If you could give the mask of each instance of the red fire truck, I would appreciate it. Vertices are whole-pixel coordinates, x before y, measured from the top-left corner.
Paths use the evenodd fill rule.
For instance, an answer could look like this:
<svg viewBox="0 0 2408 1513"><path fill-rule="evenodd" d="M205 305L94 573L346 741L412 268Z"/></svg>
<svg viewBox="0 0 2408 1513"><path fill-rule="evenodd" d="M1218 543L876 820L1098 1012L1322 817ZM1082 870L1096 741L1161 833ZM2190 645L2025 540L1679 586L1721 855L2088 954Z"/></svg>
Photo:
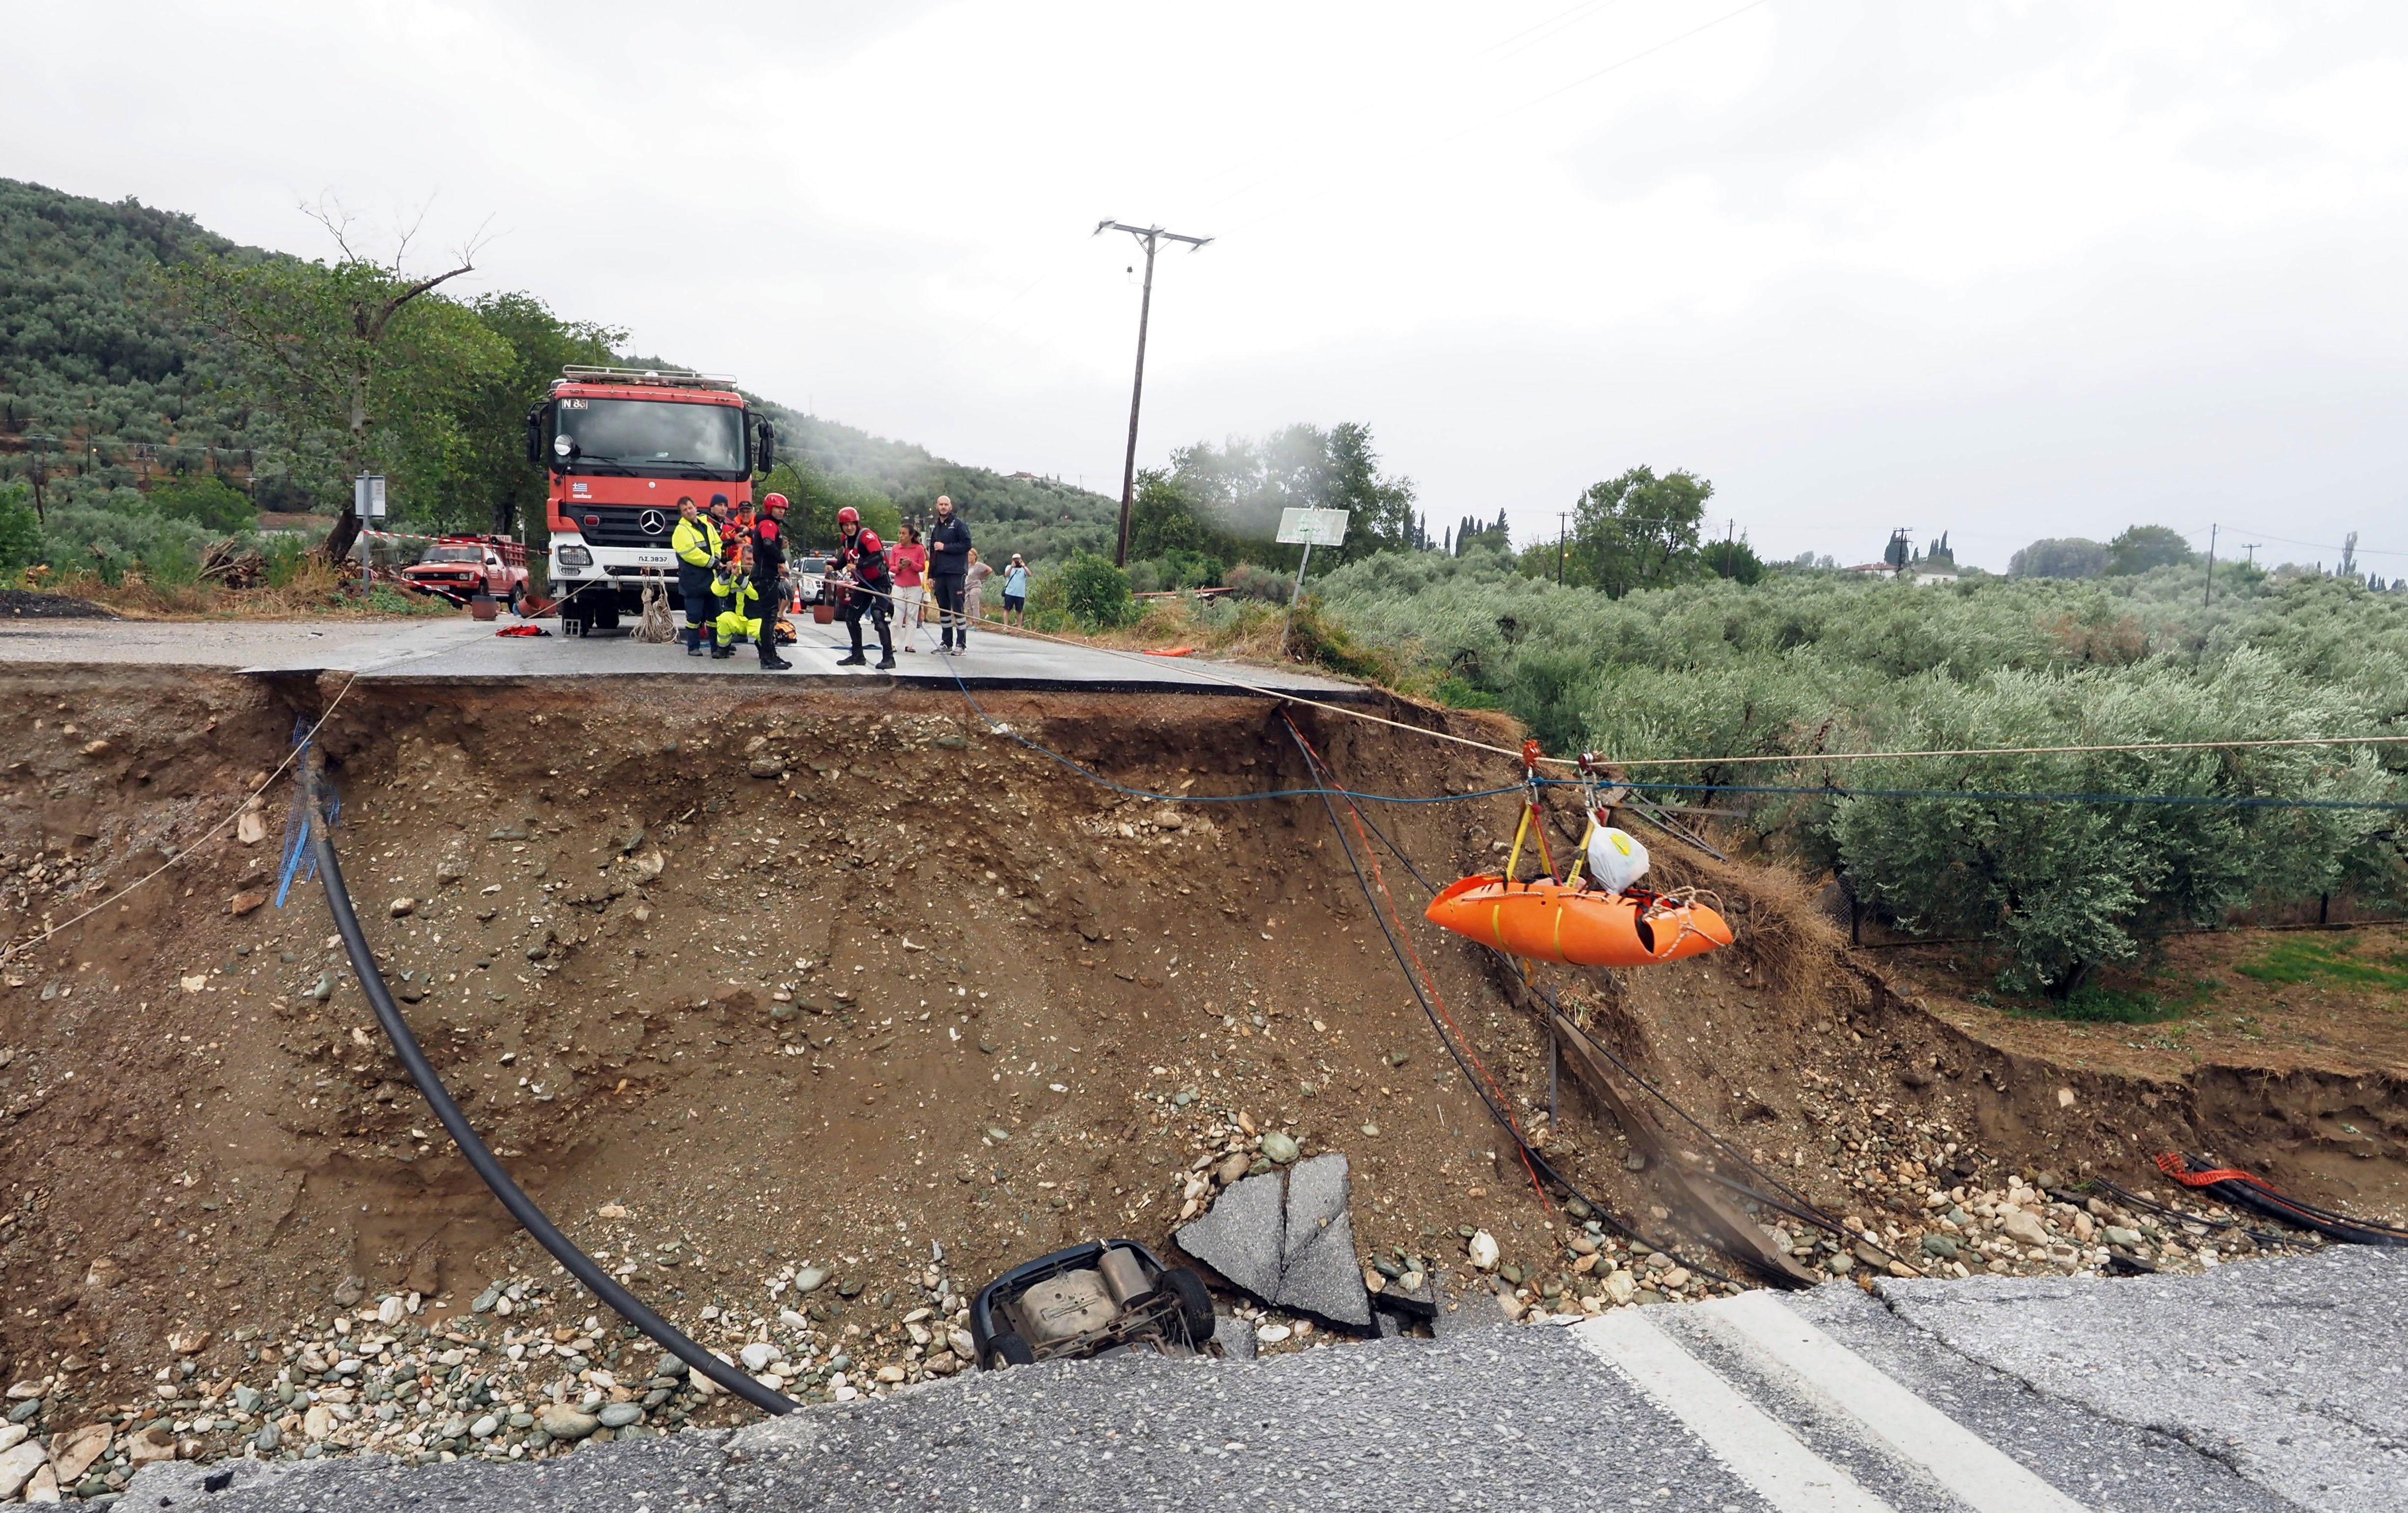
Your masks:
<svg viewBox="0 0 2408 1513"><path fill-rule="evenodd" d="M682 495L705 504L716 492L738 506L752 499L752 478L774 465L774 433L768 421L752 417L732 378L684 371L569 365L526 418L529 462L547 467L552 595L560 602L564 634L615 627L623 615L638 616L646 585L664 586L676 610L677 563L669 545Z"/></svg>

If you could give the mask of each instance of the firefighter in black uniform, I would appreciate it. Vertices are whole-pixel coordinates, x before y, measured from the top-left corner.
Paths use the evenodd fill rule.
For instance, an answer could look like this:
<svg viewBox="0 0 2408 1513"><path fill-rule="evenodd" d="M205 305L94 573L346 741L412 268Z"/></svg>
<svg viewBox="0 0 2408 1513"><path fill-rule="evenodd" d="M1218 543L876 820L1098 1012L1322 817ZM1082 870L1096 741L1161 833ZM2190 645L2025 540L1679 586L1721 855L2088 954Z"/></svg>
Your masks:
<svg viewBox="0 0 2408 1513"><path fill-rule="evenodd" d="M761 612L760 628L756 637L760 664L764 670L788 670L794 665L776 652L777 623L788 602L782 579L785 566L784 521L788 502L782 494L772 492L764 501L762 514L751 532L752 580Z"/></svg>
<svg viewBox="0 0 2408 1513"><path fill-rule="evenodd" d="M844 602L838 615L847 622L853 650L838 665L863 665L867 662L860 621L866 613L873 620L882 649L878 670L892 670L896 664L890 624L893 584L882 543L874 531L859 528L857 513L849 508L840 512L839 522L847 540L839 554L853 585L844 590Z"/></svg>

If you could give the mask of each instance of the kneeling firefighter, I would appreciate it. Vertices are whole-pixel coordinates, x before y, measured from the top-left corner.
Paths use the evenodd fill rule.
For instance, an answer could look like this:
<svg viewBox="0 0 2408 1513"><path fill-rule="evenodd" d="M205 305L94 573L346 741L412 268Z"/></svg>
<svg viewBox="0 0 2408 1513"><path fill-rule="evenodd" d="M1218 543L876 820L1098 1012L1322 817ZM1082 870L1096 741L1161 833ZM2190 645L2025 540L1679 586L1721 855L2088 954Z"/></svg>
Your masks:
<svg viewBox="0 0 2408 1513"><path fill-rule="evenodd" d="M790 598L783 578L785 564L784 521L789 503L782 494L772 492L763 502L763 513L753 527L751 539L752 584L763 614L755 636L760 664L766 670L788 670L794 665L776 651L777 623Z"/></svg>
<svg viewBox="0 0 2408 1513"><path fill-rule="evenodd" d="M734 552L720 563L720 573L711 585L723 608L716 621L716 633L710 655L717 661L732 657L736 640L746 636L760 637L759 597L752 576L750 544L739 544Z"/></svg>
<svg viewBox="0 0 2408 1513"><path fill-rule="evenodd" d="M838 613L848 625L853 650L838 665L863 665L866 662L861 620L866 613L873 620L882 651L877 669L891 670L896 666L890 625L893 583L883 545L874 531L857 527L857 515L853 522L843 522L842 515L854 513L848 508L839 515L840 522L855 526L846 532L848 542L844 554L852 585L845 590L844 606Z"/></svg>
<svg viewBox="0 0 2408 1513"><path fill-rule="evenodd" d="M720 538L716 525L702 514L691 495L679 500L680 519L672 535L671 548L679 562L679 591L687 622L684 638L688 656L701 656L704 650L703 638L717 611L712 587L720 558Z"/></svg>

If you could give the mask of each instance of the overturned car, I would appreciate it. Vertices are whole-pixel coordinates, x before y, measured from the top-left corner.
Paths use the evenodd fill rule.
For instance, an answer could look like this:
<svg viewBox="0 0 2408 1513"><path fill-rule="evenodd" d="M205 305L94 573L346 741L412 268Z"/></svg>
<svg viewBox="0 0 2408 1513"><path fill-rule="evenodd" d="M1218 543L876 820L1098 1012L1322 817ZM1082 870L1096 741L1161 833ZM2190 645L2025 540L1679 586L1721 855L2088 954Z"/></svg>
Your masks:
<svg viewBox="0 0 2408 1513"><path fill-rule="evenodd" d="M1075 1246L1011 1268L982 1290L972 1304L970 1325L979 1365L988 1371L1048 1359L1097 1357L1136 1349L1174 1356L1213 1352L1214 1309L1202 1277L1192 1269L1168 1267L1145 1246L1124 1238Z"/></svg>

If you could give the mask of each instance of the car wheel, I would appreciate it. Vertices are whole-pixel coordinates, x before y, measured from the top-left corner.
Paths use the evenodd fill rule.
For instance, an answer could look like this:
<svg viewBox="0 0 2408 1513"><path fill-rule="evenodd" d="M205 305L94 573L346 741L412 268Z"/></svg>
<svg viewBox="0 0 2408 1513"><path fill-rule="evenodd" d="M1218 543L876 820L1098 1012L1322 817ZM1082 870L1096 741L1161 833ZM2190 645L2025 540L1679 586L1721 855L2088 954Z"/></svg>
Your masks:
<svg viewBox="0 0 2408 1513"><path fill-rule="evenodd" d="M1161 1281L1177 1301L1193 1343L1199 1348L1212 1337L1215 1326L1215 1312L1212 1300L1200 1275L1189 1267L1166 1270Z"/></svg>
<svg viewBox="0 0 2408 1513"><path fill-rule="evenodd" d="M508 604L509 610L514 615L523 616L523 607L524 595L523 586L513 584L510 590Z"/></svg>
<svg viewBox="0 0 2408 1513"><path fill-rule="evenodd" d="M1010 1366L1031 1364L1035 1358L1032 1349L1024 1338L1016 1333L1008 1333L995 1337L988 1343L987 1363L988 1369L1000 1369Z"/></svg>

